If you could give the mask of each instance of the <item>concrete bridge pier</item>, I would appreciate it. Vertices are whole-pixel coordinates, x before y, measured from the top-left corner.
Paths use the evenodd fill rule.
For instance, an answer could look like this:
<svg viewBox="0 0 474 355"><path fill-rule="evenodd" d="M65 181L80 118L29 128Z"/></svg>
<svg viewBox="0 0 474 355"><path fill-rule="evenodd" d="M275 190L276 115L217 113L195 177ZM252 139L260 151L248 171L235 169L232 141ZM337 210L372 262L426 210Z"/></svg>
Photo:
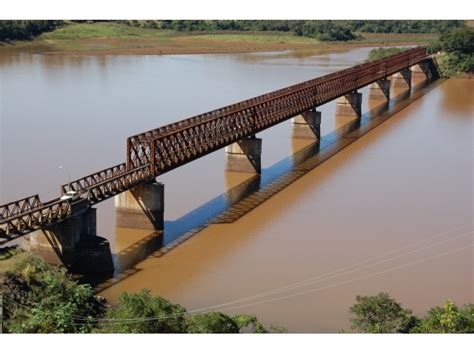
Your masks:
<svg viewBox="0 0 474 355"><path fill-rule="evenodd" d="M37 252L49 263L59 265L63 265L73 272L82 273L106 273L113 272L114 268L110 248L108 241L104 238L97 236L97 224L96 209L89 207L88 200L80 200L71 204L71 217L61 222L46 228L32 232L24 237L21 246L27 250L33 250Z"/></svg>
<svg viewBox="0 0 474 355"><path fill-rule="evenodd" d="M294 138L313 139L320 140L321 111L311 110L313 111L308 111L301 114L292 118L292 137Z"/></svg>
<svg viewBox="0 0 474 355"><path fill-rule="evenodd" d="M26 243L24 246L29 249L46 248L50 248L51 246L62 254L67 252L73 250L82 237L89 235L96 235L96 208L89 208L87 200L84 200L71 204L72 209L71 217L62 222L49 227L31 233L24 238Z"/></svg>
<svg viewBox="0 0 474 355"><path fill-rule="evenodd" d="M149 230L163 230L164 226L164 183L152 182L140 185L115 196L116 220L116 227L131 228Z"/></svg>
<svg viewBox="0 0 474 355"><path fill-rule="evenodd" d="M262 143L262 139L251 136L243 139L226 147L225 149L226 155L226 171L242 172L249 173L254 173L261 174L261 161Z"/></svg>
<svg viewBox="0 0 474 355"><path fill-rule="evenodd" d="M423 80L430 79L432 76L431 70L429 62L425 61L426 62L421 62L415 65L410 68L412 74L412 78L415 80Z"/></svg>
<svg viewBox="0 0 474 355"><path fill-rule="evenodd" d="M390 80L386 79L376 81L369 86L369 100L382 100L389 101L390 99L390 88L391 84Z"/></svg>
<svg viewBox="0 0 474 355"><path fill-rule="evenodd" d="M392 86L397 87L404 87L410 89L411 87L412 71L408 68L392 75Z"/></svg>
<svg viewBox="0 0 474 355"><path fill-rule="evenodd" d="M353 116L360 117L362 109L361 110L362 104L362 93L352 92L340 97L336 103L336 116Z"/></svg>

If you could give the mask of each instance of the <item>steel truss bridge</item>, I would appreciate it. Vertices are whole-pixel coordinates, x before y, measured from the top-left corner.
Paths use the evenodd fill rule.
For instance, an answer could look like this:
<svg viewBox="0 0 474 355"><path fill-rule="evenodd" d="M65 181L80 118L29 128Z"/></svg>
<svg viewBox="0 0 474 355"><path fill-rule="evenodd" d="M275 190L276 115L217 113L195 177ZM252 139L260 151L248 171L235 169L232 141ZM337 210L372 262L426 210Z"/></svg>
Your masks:
<svg viewBox="0 0 474 355"><path fill-rule="evenodd" d="M91 206L114 196L141 184L153 181L156 177L185 164L298 115L394 74L429 59L425 48L414 48L379 60L358 65L227 106L126 138L126 162L94 173L61 186L61 194L65 194L69 191L76 191L80 196L79 201L63 200L59 197L43 203L38 195L31 196L0 206L0 245L33 231L51 226L72 217L73 204L86 201Z"/></svg>

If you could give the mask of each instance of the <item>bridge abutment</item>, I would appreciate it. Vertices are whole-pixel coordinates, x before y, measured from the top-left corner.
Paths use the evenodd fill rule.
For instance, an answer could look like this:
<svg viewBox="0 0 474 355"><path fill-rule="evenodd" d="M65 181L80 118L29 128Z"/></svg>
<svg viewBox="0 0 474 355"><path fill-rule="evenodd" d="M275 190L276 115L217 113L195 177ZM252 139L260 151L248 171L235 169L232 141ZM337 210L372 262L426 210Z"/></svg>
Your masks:
<svg viewBox="0 0 474 355"><path fill-rule="evenodd" d="M369 86L369 100L384 100L388 101L390 98L390 88L391 84L390 80L386 79L376 81Z"/></svg>
<svg viewBox="0 0 474 355"><path fill-rule="evenodd" d="M52 247L63 254L74 249L76 245L81 239L81 237L89 235L96 235L96 209L88 207L88 202L85 200L70 205L72 206L71 217L61 222L50 227L35 231L29 234L25 239L26 244L23 246L29 249L46 248Z"/></svg>
<svg viewBox="0 0 474 355"><path fill-rule="evenodd" d="M410 89L411 87L412 71L411 73L410 67L392 75L392 86L397 87L404 87Z"/></svg>
<svg viewBox="0 0 474 355"><path fill-rule="evenodd" d="M115 197L116 217L116 227L131 228L149 230L163 230L164 226L164 184L157 182L143 184L121 193Z"/></svg>
<svg viewBox="0 0 474 355"><path fill-rule="evenodd" d="M242 172L249 173L254 173L261 174L261 161L262 143L262 139L252 136L241 140L228 146L225 148L226 156L226 171Z"/></svg>
<svg viewBox="0 0 474 355"><path fill-rule="evenodd" d="M362 93L352 92L338 98L336 105L336 116L345 116L360 117L362 109L361 110L362 104Z"/></svg>
<svg viewBox="0 0 474 355"><path fill-rule="evenodd" d="M22 247L27 250L33 250L41 255L48 263L59 265L64 265L73 272L82 273L106 273L113 272L114 268L110 248L108 241L104 238L97 236L97 217L96 208L90 208L87 200L81 200L71 204L71 216L65 220L52 226L35 231L25 236L22 242Z"/></svg>
<svg viewBox="0 0 474 355"><path fill-rule="evenodd" d="M308 111L301 114L292 118L292 137L294 138L315 139L319 142L320 138L321 112L316 110L312 111Z"/></svg>

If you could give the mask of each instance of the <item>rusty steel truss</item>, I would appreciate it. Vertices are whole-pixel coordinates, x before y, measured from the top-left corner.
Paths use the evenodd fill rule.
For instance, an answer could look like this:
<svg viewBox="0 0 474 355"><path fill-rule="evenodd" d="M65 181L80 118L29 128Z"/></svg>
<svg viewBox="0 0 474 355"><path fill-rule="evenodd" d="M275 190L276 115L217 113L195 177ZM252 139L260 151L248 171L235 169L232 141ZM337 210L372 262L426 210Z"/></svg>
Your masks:
<svg viewBox="0 0 474 355"><path fill-rule="evenodd" d="M244 101L143 133L127 138L127 169L133 169L143 166L150 166L152 175L157 176L242 139L255 134L272 126L344 95L355 91L380 79L384 79L393 74L418 63L428 57L425 48L414 48L377 61L362 64Z"/></svg>
<svg viewBox="0 0 474 355"><path fill-rule="evenodd" d="M60 190L62 195L72 194L69 199L59 198L42 204L38 195L32 196L0 206L0 245L20 236L65 220L71 216L73 200L87 201L89 205L98 203L140 184L151 181L157 176L261 131L290 118L333 100L400 71L428 59L427 51L423 48L415 48L375 61L362 64L321 77L275 91L136 135L127 138L127 162L100 171L63 185Z"/></svg>
<svg viewBox="0 0 474 355"><path fill-rule="evenodd" d="M65 219L70 215L72 209L69 201L63 201L59 199L53 200L43 204L39 202L39 198L35 195L18 201L23 210L17 210L17 212L6 216L3 213L0 222L0 245L5 243L13 239L41 228L43 228ZM0 206L0 210L8 209L9 204ZM30 199L35 203L28 204Z"/></svg>
<svg viewBox="0 0 474 355"><path fill-rule="evenodd" d="M142 183L153 180L149 165L144 165L127 171L125 162L113 167L95 173L61 186L61 193L64 194L70 191L76 192L80 197L89 201L91 205L98 203Z"/></svg>

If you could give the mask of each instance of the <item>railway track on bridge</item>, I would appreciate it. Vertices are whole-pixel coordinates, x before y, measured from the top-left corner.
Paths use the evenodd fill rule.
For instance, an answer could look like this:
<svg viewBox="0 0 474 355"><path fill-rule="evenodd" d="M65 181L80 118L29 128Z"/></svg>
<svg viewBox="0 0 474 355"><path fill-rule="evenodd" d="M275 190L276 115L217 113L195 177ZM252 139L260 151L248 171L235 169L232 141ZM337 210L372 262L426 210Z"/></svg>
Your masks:
<svg viewBox="0 0 474 355"><path fill-rule="evenodd" d="M76 194L75 199L86 201L91 206L136 186L153 180L158 176L178 167L247 137L253 135L290 118L345 95L428 59L426 48L415 48L375 61L361 64L333 73L268 93L126 138L126 162L102 170L60 186L60 193L64 196L72 192ZM0 206L0 245L20 236L65 220L71 216L73 199L58 198L45 203L41 203L38 194Z"/></svg>

